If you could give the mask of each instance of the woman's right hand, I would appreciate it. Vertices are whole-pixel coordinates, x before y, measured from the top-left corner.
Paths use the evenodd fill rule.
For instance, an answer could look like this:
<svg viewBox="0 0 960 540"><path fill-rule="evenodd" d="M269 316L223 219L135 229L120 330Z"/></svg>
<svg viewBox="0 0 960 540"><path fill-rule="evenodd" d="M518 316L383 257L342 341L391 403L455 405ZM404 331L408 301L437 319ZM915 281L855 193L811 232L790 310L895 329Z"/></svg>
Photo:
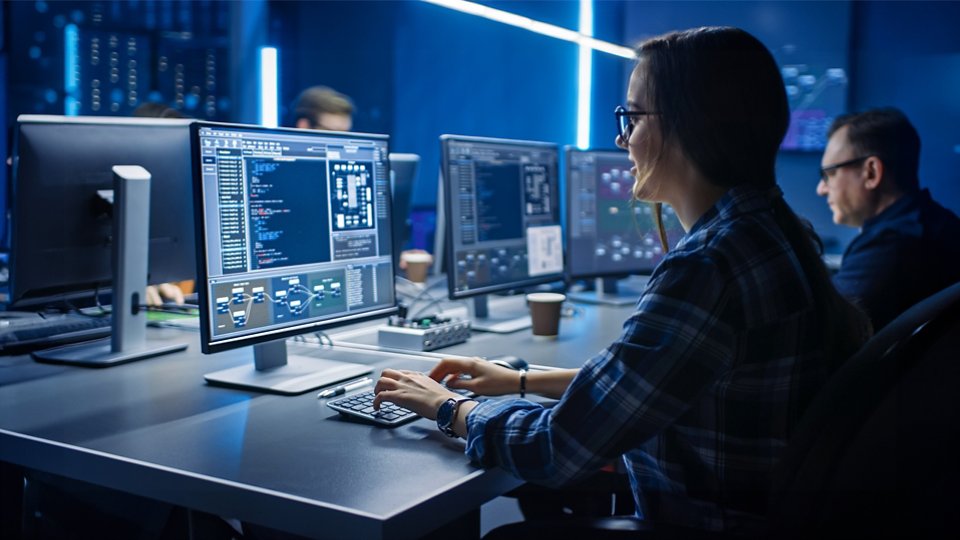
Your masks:
<svg viewBox="0 0 960 540"><path fill-rule="evenodd" d="M520 373L515 370L496 365L479 358L465 359L448 359L441 360L430 372L429 376L439 382L443 382L445 378L450 377L446 382L447 387L453 389L465 389L480 395L493 396L517 393L519 389ZM470 378L462 378L466 374Z"/></svg>

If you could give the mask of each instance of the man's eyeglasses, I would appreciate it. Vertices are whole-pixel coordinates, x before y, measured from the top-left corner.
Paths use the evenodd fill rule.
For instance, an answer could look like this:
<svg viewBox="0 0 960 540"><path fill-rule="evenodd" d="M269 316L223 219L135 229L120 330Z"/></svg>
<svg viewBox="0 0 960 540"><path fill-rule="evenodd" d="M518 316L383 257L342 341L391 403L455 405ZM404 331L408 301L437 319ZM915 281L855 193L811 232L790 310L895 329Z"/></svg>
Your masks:
<svg viewBox="0 0 960 540"><path fill-rule="evenodd" d="M617 118L618 134L623 143L627 142L631 136L634 124L633 118L638 116L653 115L659 114L654 112L634 110L635 111L628 110L621 106L615 107L615 117Z"/></svg>
<svg viewBox="0 0 960 540"><path fill-rule="evenodd" d="M844 167L860 164L872 156L869 155L865 156L859 157L824 167L820 168L819 172L820 176L819 177L825 184L829 182L829 175L834 171Z"/></svg>

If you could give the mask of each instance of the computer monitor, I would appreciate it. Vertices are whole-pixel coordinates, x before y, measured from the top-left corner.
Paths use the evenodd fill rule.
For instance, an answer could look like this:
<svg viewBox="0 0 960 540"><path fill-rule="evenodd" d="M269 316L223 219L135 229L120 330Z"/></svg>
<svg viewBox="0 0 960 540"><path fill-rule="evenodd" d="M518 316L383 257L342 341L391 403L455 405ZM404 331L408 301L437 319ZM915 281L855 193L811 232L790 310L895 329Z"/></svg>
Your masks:
<svg viewBox="0 0 960 540"><path fill-rule="evenodd" d="M394 263L397 264L397 259L411 237L411 200L421 156L416 154L400 153L393 153L389 155L390 165L391 189L393 207L392 218Z"/></svg>
<svg viewBox="0 0 960 540"><path fill-rule="evenodd" d="M638 301L640 291L618 289L616 279L629 275L649 275L664 257L652 204L638 201L632 201L631 192L634 180L630 170L633 166L626 152L619 150L582 150L568 146L565 150L565 188L567 217L566 238L566 266L568 279L599 278L594 292L570 294L572 299L605 304L628 305ZM684 231L673 209L664 204L662 213L669 246L674 244L683 236Z"/></svg>
<svg viewBox="0 0 960 540"><path fill-rule="evenodd" d="M372 369L364 365L287 354L285 338L341 324L387 316L396 312L392 247L388 149L387 135L354 134L196 122L190 130L193 148L201 349L208 354L253 344L255 363L204 375L208 383L287 394L295 394L369 373Z"/></svg>
<svg viewBox="0 0 960 540"><path fill-rule="evenodd" d="M37 308L59 303L92 300L96 291L109 293L113 277L111 262L113 178L112 167L116 165L141 165L151 174L148 283L157 283L194 279L196 270L193 222L190 218L192 181L190 158L189 120L175 119L23 115L18 118L14 150L11 219L10 304L14 309Z"/></svg>
<svg viewBox="0 0 960 540"><path fill-rule="evenodd" d="M474 329L501 332L515 331L530 326L529 314L499 314L495 318L486 308L486 294L520 289L563 279L563 263L558 176L559 147L552 143L447 135L441 136L443 211L446 227L444 254L447 258L449 298L456 299L474 297Z"/></svg>

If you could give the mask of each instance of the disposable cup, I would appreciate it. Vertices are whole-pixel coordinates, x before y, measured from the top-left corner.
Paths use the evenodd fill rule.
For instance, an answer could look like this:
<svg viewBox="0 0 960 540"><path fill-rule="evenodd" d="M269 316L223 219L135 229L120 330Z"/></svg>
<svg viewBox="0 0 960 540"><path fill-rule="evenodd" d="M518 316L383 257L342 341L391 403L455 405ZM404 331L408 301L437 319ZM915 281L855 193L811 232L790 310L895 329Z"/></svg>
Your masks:
<svg viewBox="0 0 960 540"><path fill-rule="evenodd" d="M532 322L532 332L535 337L550 339L556 339L558 335L561 316L561 307L566 298L564 294L556 293L541 292L527 294L526 299L529 306Z"/></svg>

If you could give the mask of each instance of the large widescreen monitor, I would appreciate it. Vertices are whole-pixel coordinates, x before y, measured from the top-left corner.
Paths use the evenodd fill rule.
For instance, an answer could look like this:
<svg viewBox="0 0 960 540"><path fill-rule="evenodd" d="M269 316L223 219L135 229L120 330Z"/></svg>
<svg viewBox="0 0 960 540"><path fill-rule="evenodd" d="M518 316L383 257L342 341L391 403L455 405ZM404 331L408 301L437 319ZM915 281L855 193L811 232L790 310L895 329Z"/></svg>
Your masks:
<svg viewBox="0 0 960 540"><path fill-rule="evenodd" d="M566 244L567 274L570 279L606 278L606 283L599 283L594 294L573 294L574 299L607 303L624 304L636 302L640 292L629 290L618 291L615 279L631 275L649 275L665 255L661 243L652 204L630 200L634 179L630 171L633 166L626 152L619 150L583 150L567 147L565 153L567 227L566 232ZM673 209L664 204L662 214L668 245L675 245L685 233Z"/></svg>
<svg viewBox="0 0 960 540"><path fill-rule="evenodd" d="M113 165L141 165L151 174L149 233L149 284L193 279L196 271L193 222L190 218L192 185L189 128L191 120L172 119L23 115L18 118L15 137L11 215L11 254L10 303L17 308L74 305L93 298L96 292L109 293L113 277L111 258L112 237Z"/></svg>
<svg viewBox="0 0 960 540"><path fill-rule="evenodd" d="M559 148L553 143L445 135L441 138L443 205L447 229L445 252L450 299L476 297L474 328L479 330L510 331L529 326L529 316L495 318L485 311L485 295L495 292L516 290L563 279L563 258L558 175Z"/></svg>
<svg viewBox="0 0 960 540"><path fill-rule="evenodd" d="M298 393L370 372L368 366L286 354L284 338L336 325L390 315L396 311L392 253L390 180L387 135L352 134L197 122L192 129L197 226L201 345L205 354L253 344L255 365L205 375L209 383L284 393Z"/></svg>

